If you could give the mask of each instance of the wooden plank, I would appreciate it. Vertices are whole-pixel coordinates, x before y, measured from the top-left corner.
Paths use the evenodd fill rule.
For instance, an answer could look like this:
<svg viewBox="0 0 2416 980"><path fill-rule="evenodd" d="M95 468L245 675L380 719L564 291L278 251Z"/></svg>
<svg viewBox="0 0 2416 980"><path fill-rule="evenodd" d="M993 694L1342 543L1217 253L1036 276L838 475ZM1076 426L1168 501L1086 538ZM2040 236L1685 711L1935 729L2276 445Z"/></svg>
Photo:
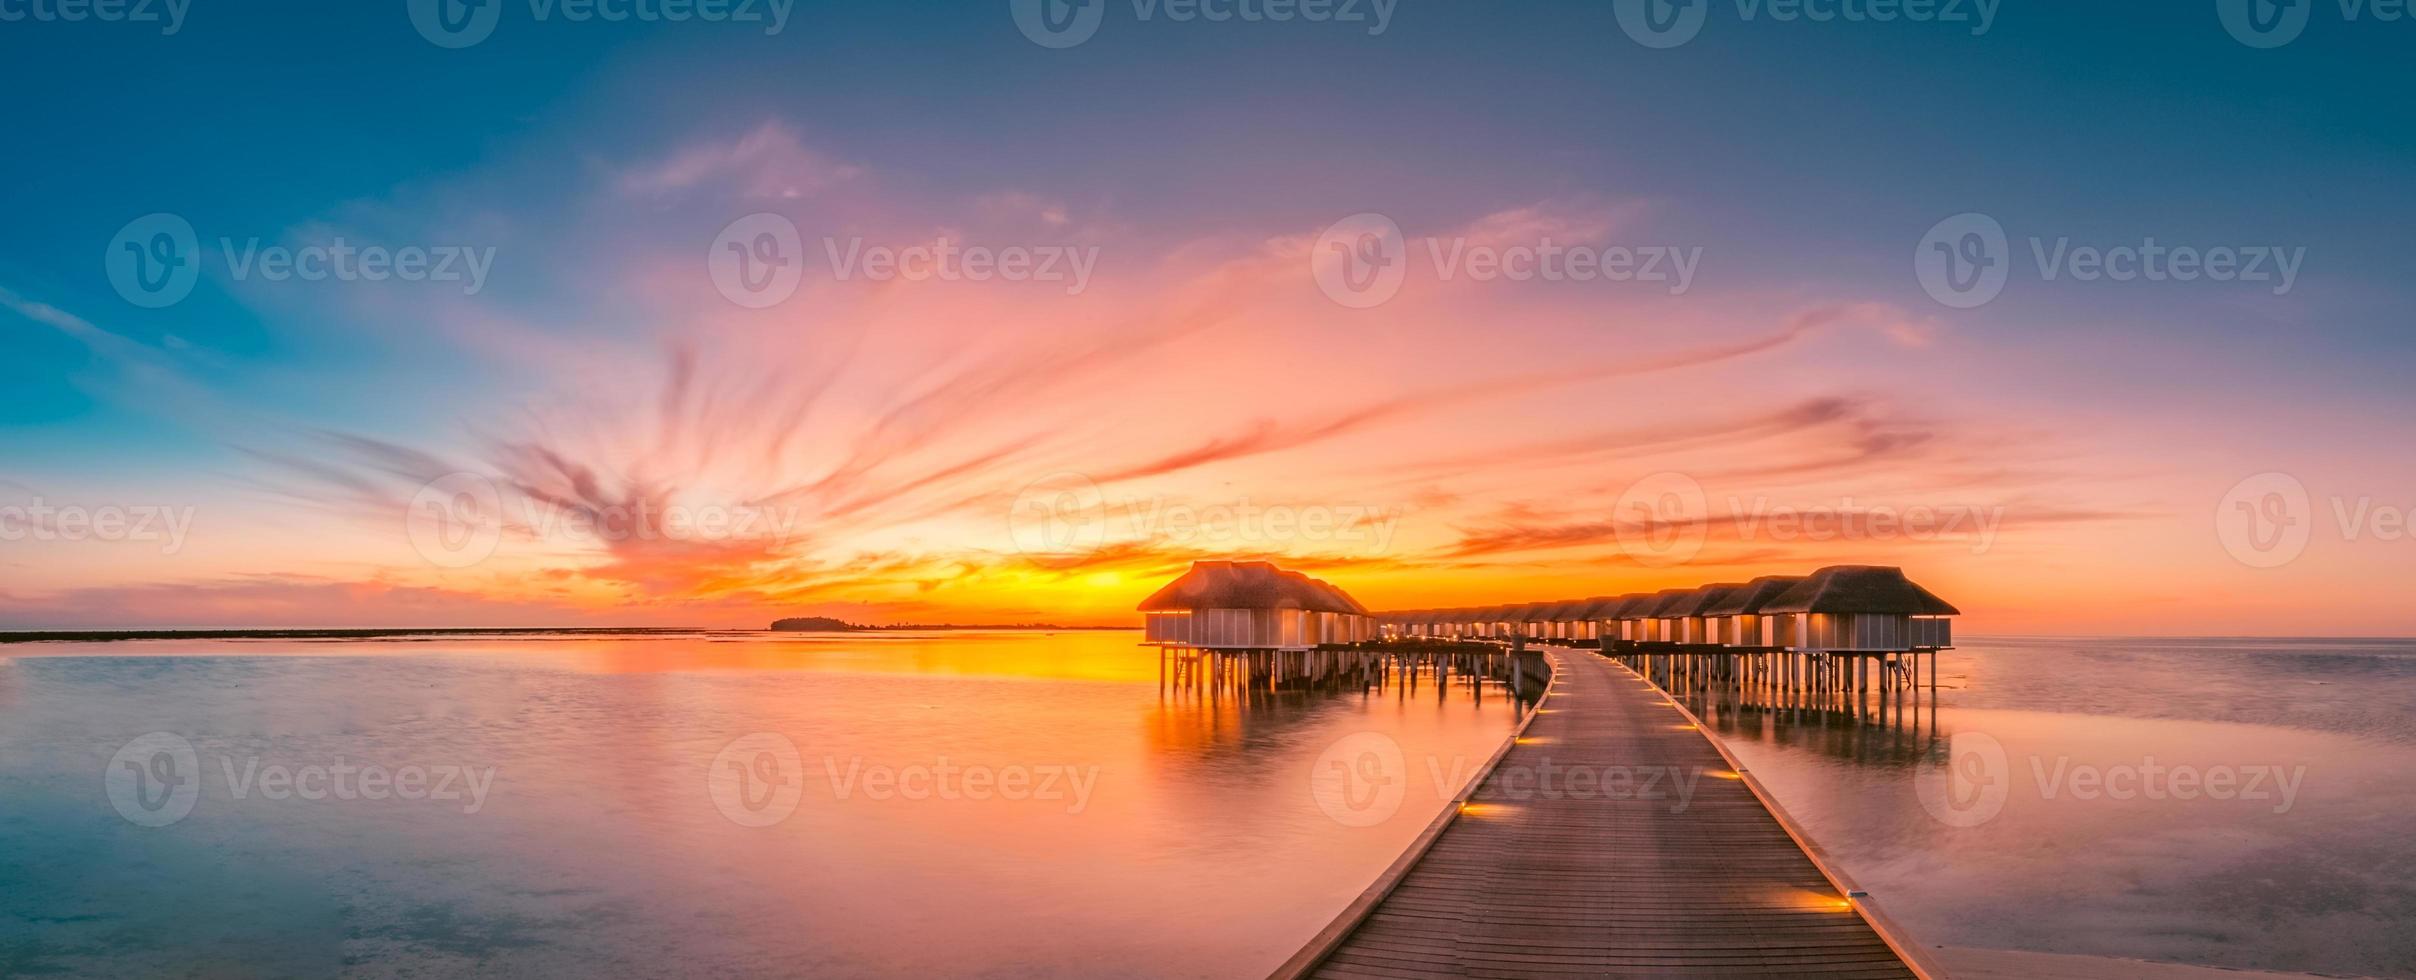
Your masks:
<svg viewBox="0 0 2416 980"><path fill-rule="evenodd" d="M1379 902L1396 890L1460 814L1462 805L1513 748L1539 715L1531 712L1513 729L1496 750L1447 803L1442 811L1389 868L1339 915L1271 975L1276 980L1294 980L1311 975L1318 965L1334 955L1349 936L1373 911ZM1548 699L1553 682L1547 681L1545 694Z"/></svg>
<svg viewBox="0 0 2416 980"><path fill-rule="evenodd" d="M1275 977L1381 977L1762 976L1925 977L1930 975L1846 896L1851 886L1819 862L1798 831L1686 710L1623 668L1589 652L1552 651L1553 680L1543 703L1406 854ZM1613 772L1628 779L1624 789L1610 789ZM1579 770L1594 778L1568 781Z"/></svg>

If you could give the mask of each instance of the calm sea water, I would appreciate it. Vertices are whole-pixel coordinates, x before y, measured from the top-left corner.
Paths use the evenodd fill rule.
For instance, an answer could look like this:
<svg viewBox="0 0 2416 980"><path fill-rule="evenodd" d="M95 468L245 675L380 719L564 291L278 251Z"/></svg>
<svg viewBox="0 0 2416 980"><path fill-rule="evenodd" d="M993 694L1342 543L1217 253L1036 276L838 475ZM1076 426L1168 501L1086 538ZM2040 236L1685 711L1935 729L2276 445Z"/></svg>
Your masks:
<svg viewBox="0 0 2416 980"><path fill-rule="evenodd" d="M1279 964L1394 859L1464 777L1447 766L1412 765L1394 797L1338 799L1316 773L1381 743L1412 759L1483 760L1509 731L1515 710L1496 687L1458 685L1289 693L1249 703L1160 693L1156 655L1127 632L785 637L740 634L663 637L166 642L0 647L0 976L421 976L440 975L1253 976Z"/></svg>
<svg viewBox="0 0 2416 980"><path fill-rule="evenodd" d="M1980 638L1940 657L1941 709L1880 727L1813 713L1744 709L1725 712L1714 726L1814 839L1922 943L2098 954L2236 967L2389 976L2416 976L2416 642L2348 640Z"/></svg>
<svg viewBox="0 0 2416 980"><path fill-rule="evenodd" d="M1247 703L1160 693L1155 656L1126 632L804 637L751 634L559 638L113 643L0 649L0 975L421 976L477 971L521 975L1256 976L1282 960L1383 868L1514 722L1499 688L1454 686L1288 693ZM1714 724L1826 850L1922 942L2340 973L2416 974L2416 643L2349 641L1977 639L1943 657L1941 710L1882 727L1806 712L1724 709ZM1402 793L1370 802L1317 777L1373 749L1401 752Z"/></svg>

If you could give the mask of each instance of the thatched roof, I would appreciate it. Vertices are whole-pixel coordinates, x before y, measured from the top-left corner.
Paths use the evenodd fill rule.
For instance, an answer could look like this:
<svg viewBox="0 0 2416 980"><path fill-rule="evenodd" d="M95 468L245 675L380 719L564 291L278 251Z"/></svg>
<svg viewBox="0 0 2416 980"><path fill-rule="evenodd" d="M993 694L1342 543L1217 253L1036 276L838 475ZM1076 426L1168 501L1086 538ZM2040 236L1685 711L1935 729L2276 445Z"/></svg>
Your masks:
<svg viewBox="0 0 2416 980"><path fill-rule="evenodd" d="M1559 601L1548 601L1529 604L1525 609L1526 621L1546 623L1559 621L1562 608L1567 603Z"/></svg>
<svg viewBox="0 0 2416 980"><path fill-rule="evenodd" d="M1303 575L1296 572L1282 571L1285 576L1305 581L1310 587L1324 593L1344 608L1338 609L1321 609L1317 611L1341 612L1359 615L1369 615L1368 609L1352 597L1338 588L1320 579Z"/></svg>
<svg viewBox="0 0 2416 980"><path fill-rule="evenodd" d="M1608 618L1623 620L1638 620L1649 618L1652 611L1660 602L1664 596L1656 593L1636 593L1623 597L1620 603L1611 609Z"/></svg>
<svg viewBox="0 0 2416 980"><path fill-rule="evenodd" d="M1958 615L1958 609L1909 580L1898 567L1841 565L1822 568L1763 606L1763 613L1862 613L1908 615Z"/></svg>
<svg viewBox="0 0 2416 980"><path fill-rule="evenodd" d="M1683 617L1688 614L1679 610L1691 608L1701 589L1668 589L1654 595L1655 603L1648 607L1644 617L1657 619Z"/></svg>
<svg viewBox="0 0 2416 980"><path fill-rule="evenodd" d="M1572 599L1551 604L1546 613L1547 620L1551 622L1578 622L1583 620L1585 611L1592 605L1587 599Z"/></svg>
<svg viewBox="0 0 2416 980"><path fill-rule="evenodd" d="M1720 583L1702 587L1687 594L1681 602L1664 606L1656 612L1661 618L1706 616L1706 611L1724 601L1733 593L1746 587L1741 583Z"/></svg>
<svg viewBox="0 0 2416 980"><path fill-rule="evenodd" d="M1137 607L1139 611L1152 612L1222 608L1253 609L1295 608L1321 612L1364 614L1366 609L1335 587L1298 573L1281 570L1268 562L1198 561L1184 574L1148 597Z"/></svg>
<svg viewBox="0 0 2416 980"><path fill-rule="evenodd" d="M1721 600L1704 608L1700 614L1704 616L1727 616L1754 615L1763 612L1766 605L1794 586L1807 580L1804 576L1773 575L1758 577L1742 586L1732 590Z"/></svg>
<svg viewBox="0 0 2416 980"><path fill-rule="evenodd" d="M1604 619L1626 597L1596 596L1581 601L1578 605L1577 617L1584 621L1598 621Z"/></svg>

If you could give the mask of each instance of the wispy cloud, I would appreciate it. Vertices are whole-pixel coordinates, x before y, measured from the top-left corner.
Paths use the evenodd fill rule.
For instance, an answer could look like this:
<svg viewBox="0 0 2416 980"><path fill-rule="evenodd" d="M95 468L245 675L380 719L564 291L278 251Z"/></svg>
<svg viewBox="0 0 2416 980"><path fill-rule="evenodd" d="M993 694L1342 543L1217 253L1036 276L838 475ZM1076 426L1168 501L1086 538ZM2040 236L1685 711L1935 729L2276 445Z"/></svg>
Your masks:
<svg viewBox="0 0 2416 980"><path fill-rule="evenodd" d="M754 199L793 199L809 196L863 175L863 167L838 161L807 146L795 130L776 121L768 121L733 140L692 144L655 163L623 171L616 184L623 193L634 195L658 195L706 186L720 186Z"/></svg>
<svg viewBox="0 0 2416 980"><path fill-rule="evenodd" d="M604 225L630 241L564 248L584 261L620 256L586 280L637 283L636 336L587 343L483 297L428 308L427 336L449 342L454 360L507 380L459 409L455 425L375 431L292 416L231 391L196 356L139 345L64 312L0 290L0 305L84 342L121 373L110 396L200 418L239 463L235 483L258 495L263 523L328 522L325 552L360 557L351 581L266 569L210 583L130 569L126 584L57 595L64 620L121 601L194 623L377 622L373 611L484 622L691 615L746 620L777 608L873 609L957 620L1053 603L1082 615L1117 615L1148 583L1202 557L1256 557L1380 578L1525 576L1541 562L1632 571L1606 509L1617 478L1681 464L1715 487L1800 488L1841 473L1899 473L1923 459L2011 494L2038 489L1949 450L1975 434L1904 414L1852 384L1783 398L1701 386L1737 368L1782 375L1811 353L1923 344L1939 325L1886 303L1849 299L1776 306L1746 298L1704 302L1703 324L1643 334L1633 344L1501 357L1520 325L1466 320L1497 315L1479 290L1398 301L1377 340L1316 293L1305 258L1316 228L1289 229L1263 240L1199 239L1155 244L1123 236L1117 216L1012 187L936 200L898 198L779 122L606 172L588 192L603 210L762 201L889 219L907 242L933 233L923 216L958 208L968 227L1092 237L1110 256L1094 289L1077 296L975 283L816 279L788 306L757 313L715 300L697 250L660 247L640 221ZM1008 515L1027 484L1066 471L1132 499L1214 501L1223 495L1312 499L1382 495L1406 522L1399 543L1375 550L1295 540L1174 541L1142 531L1043 559L1016 552ZM464 473L497 489L506 523L496 559L464 570L415 561L398 540L415 494ZM1645 213L1638 204L1551 203L1499 208L1448 232L1472 242L1604 241ZM1506 308L1567 323L1632 320L1631 310L1505 290ZM685 507L739 510L768 520L721 534L684 533L665 516ZM1787 549L1714 537L1702 566L1785 560ZM1359 354L1379 344L1405 347L1434 368L1411 376L1379 376ZM1435 437L1436 430L1502 425L1484 441ZM2041 506L2079 521L2091 508L2048 494ZM2028 456L2012 450L1991 461L2012 474Z"/></svg>

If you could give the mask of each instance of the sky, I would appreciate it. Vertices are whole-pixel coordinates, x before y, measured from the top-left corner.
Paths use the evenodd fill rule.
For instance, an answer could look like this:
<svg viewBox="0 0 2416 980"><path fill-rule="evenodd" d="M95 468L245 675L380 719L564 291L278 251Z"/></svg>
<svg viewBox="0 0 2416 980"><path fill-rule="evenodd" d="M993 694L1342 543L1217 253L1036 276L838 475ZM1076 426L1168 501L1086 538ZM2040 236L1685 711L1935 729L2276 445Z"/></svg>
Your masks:
<svg viewBox="0 0 2416 980"><path fill-rule="evenodd" d="M1266 558L1325 577L1378 609L1561 599L1730 581L1839 563L1894 564L1962 608L1966 633L2416 635L2398 585L2416 568L2408 322L2416 109L2403 96L2415 23L2360 4L2172 3L1426 3L1131 0L886 4L388 0L342 4L149 0L104 17L58 0L0 0L0 82L13 91L0 201L0 628L626 625L752 627L792 614L884 623L1133 623L1133 604L1197 558Z"/></svg>

